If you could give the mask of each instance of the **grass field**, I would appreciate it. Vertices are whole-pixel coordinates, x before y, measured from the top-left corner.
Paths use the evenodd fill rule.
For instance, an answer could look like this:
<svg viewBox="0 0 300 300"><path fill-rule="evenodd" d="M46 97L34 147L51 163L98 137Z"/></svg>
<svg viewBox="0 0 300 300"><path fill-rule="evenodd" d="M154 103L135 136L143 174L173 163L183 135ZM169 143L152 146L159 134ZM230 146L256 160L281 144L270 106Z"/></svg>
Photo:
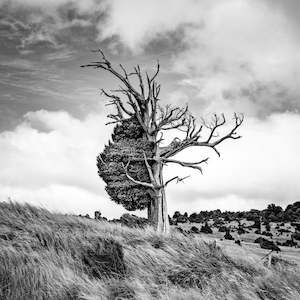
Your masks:
<svg viewBox="0 0 300 300"><path fill-rule="evenodd" d="M59 214L53 214L45 210L26 205L2 202L0 206L0 299L14 300L49 299L83 299L87 300L100 299L237 299L271 299L275 300L288 299L300 299L300 274L299 265L292 263L297 261L298 252L285 254L268 269L262 259L263 251L255 246L245 244L241 247L229 241L215 241L213 236L191 235L187 236L174 232L167 236L157 235L151 228L141 229L132 229L115 224Z"/></svg>

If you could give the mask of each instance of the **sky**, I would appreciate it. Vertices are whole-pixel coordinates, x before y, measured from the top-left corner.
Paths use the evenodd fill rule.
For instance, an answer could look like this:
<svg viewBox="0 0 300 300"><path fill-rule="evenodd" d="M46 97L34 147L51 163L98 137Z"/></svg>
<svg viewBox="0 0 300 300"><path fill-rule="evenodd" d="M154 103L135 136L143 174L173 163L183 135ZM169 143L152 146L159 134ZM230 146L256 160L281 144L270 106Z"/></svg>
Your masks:
<svg viewBox="0 0 300 300"><path fill-rule="evenodd" d="M168 209L170 214L177 210L191 212L214 209L231 210L263 209L270 203L285 206L300 199L299 171L300 161L300 2L296 0L111 0L0 0L0 201L10 200L26 202L64 213L91 214L98 209L108 218L119 217L126 210L109 200L104 189L105 185L97 175L96 158L110 138L113 126L105 126L107 111L104 97L99 94L100 88L117 88L119 83L103 71L79 68L83 65L98 58L91 50L101 48L116 66L121 63L129 69L138 64L146 71L152 72L158 59L162 68L158 79L162 83L161 103L177 105L188 105L195 116L208 118L213 113L225 113L229 124L234 111L244 113L245 121L240 131L241 139L220 144L221 157L204 149L191 149L180 154L180 159L194 161L210 156L202 176L198 171L169 166L164 175L167 179L175 173L184 176L191 175L184 183L171 185L167 187Z"/></svg>

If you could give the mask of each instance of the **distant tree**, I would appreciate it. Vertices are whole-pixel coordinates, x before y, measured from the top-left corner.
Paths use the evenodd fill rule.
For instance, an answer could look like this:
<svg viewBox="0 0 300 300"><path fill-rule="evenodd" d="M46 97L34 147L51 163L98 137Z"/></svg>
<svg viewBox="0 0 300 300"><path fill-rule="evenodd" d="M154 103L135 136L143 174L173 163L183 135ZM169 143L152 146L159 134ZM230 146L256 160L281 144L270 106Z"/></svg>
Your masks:
<svg viewBox="0 0 300 300"><path fill-rule="evenodd" d="M213 232L211 228L210 227L206 221L204 225L204 226L201 227L200 232L203 233L212 234Z"/></svg>
<svg viewBox="0 0 300 300"><path fill-rule="evenodd" d="M197 126L195 117L189 112L188 107L174 107L170 105L160 106L159 97L161 86L156 80L159 73L159 63L153 76L147 74L143 75L139 66L135 67L132 73L127 71L121 64L119 72L99 49L100 60L81 67L91 67L104 70L112 74L122 85L116 90L109 92L102 89L103 94L109 98L109 105L115 106L116 112L107 116L113 120L107 124L117 124L114 131L112 141L98 157L98 174L103 178L107 185L106 189L112 200L131 210L148 208L148 218L158 232L168 232L169 228L165 188L172 182L182 182L187 177L174 176L164 181L162 168L167 164L175 164L185 167L196 169L202 173L202 164L207 163L208 157L195 162L187 162L174 158L175 155L190 147L207 147L213 150L220 156L220 152L217 148L223 141L241 138L236 132L243 121L243 115L234 114L234 124L228 132L222 135L218 131L226 122L224 114L218 115L214 114L210 121L201 120L201 124ZM181 138L175 137L169 145L162 146L164 131L177 130L183 134ZM131 80L135 77L136 86Z"/></svg>
<svg viewBox="0 0 300 300"><path fill-rule="evenodd" d="M271 229L270 224L271 223L267 222L265 224L266 231L269 232L270 232Z"/></svg>

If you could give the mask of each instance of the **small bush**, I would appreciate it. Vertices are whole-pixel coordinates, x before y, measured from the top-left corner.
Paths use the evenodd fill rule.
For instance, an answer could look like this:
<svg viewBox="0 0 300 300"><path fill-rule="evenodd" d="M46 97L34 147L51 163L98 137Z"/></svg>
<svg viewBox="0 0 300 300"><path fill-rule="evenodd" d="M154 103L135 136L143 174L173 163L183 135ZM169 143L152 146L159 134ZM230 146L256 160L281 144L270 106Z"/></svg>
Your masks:
<svg viewBox="0 0 300 300"><path fill-rule="evenodd" d="M96 244L94 248L88 248L82 255L82 260L87 267L87 273L96 278L111 277L124 277L126 273L126 267L124 261L124 256L122 246L118 243L112 240L99 239Z"/></svg>

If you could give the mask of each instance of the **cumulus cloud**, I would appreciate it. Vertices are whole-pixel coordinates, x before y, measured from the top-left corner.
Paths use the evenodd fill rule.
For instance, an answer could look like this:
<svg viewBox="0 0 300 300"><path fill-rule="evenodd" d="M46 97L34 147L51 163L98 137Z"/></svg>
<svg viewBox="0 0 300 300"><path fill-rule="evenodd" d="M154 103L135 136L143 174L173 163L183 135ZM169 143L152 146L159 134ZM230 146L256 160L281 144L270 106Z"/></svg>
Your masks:
<svg viewBox="0 0 300 300"><path fill-rule="evenodd" d="M274 114L264 120L259 120L255 118L248 118L240 130L242 138L236 141L229 141L220 146L221 159L204 149L194 149L181 155L192 161L197 161L201 157L210 156L209 164L204 167L204 177L189 170L181 170L181 174L192 174L191 178L186 180L185 184L172 186L169 190L171 200L174 206L178 205L189 207L197 207L201 209L211 208L246 209L257 207L263 208L268 203L273 202L283 206L300 199L300 188L298 182L298 171L300 167L300 160L299 156L300 144L297 138L300 133L300 116L296 114L287 113L283 114ZM168 168L166 174L170 176L180 170L173 166Z"/></svg>
<svg viewBox="0 0 300 300"><path fill-rule="evenodd" d="M175 185L168 188L170 201L169 209L195 210L216 208L239 209L262 206L272 201L282 205L299 199L300 192L297 181L300 164L298 156L300 145L296 138L300 130L299 108L300 60L299 18L296 9L298 5L295 1L243 0L167 0L163 1L131 0L90 0L86 1L72 0L39 1L35 0L0 1L3 16L0 22L3 44L1 60L5 73L0 79L6 89L2 97L16 100L16 91L20 90L23 98L35 95L52 103L63 99L70 101L70 108L77 101L82 105L91 99L97 85L94 73L86 78L87 86L80 88L84 84L76 69L62 64L71 60L82 63L82 45L86 52L98 42L111 54L126 49L120 56L126 63L139 60L149 64L149 53L154 50L157 57L164 54L163 87L169 86L165 95L169 102L176 104L189 103L192 111L198 116L214 112L225 112L240 111L246 113L246 121L242 129L243 139L221 146L222 158L212 157L203 177L196 173L182 185ZM22 123L12 130L0 133L0 177L2 198L10 196L19 200L23 200L65 210L76 208L81 212L99 208L109 216L114 215L122 209L106 198L103 184L97 176L95 157L109 137L109 132L104 130L104 116L92 113L80 120L63 111L55 112L42 111L27 112ZM182 155L184 159L199 159L196 149ZM177 171L184 175L186 171L168 167L166 177ZM114 85L111 81L101 76L102 87ZM39 51L43 54L41 59L38 55L33 59L30 55ZM22 59L19 55L27 55L28 59ZM202 151L203 156L210 154Z"/></svg>
<svg viewBox="0 0 300 300"><path fill-rule="evenodd" d="M104 190L104 183L98 178L95 157L103 148L110 136L110 130L104 130L104 116L99 114L91 114L82 121L62 111L50 112L44 110L26 113L23 122L12 131L7 131L0 134L0 169L1 199L9 197L16 200L30 203L65 212L84 213L99 209L107 216L114 217L124 212L123 208L109 200ZM190 211L213 208L232 209L247 209L255 207L263 207L268 203L273 202L283 205L300 198L300 192L297 173L300 167L299 151L300 145L296 138L300 133L300 116L293 114L276 114L265 120L248 119L241 132L244 137L237 141L227 143L220 148L222 155L221 159L204 149L197 148L182 153L180 158L186 161L192 161L208 155L211 157L208 165L204 167L204 176L190 170L169 166L165 173L165 179L176 173L182 175L193 175L182 184L168 186L169 212L179 209Z"/></svg>
<svg viewBox="0 0 300 300"><path fill-rule="evenodd" d="M184 77L180 84L189 88L193 88L193 97L199 108L209 111L224 110L234 110L245 111L252 115L265 116L274 112L299 111L300 57L300 44L298 28L284 9L278 9L278 5L265 1L236 0L216 1L132 1L130 6L126 1L115 0L110 3L109 16L104 24L98 25L100 38L118 37L120 42L136 54L145 50L150 43L157 39L169 38L170 33L184 32L176 45L181 51L174 49L170 53L173 63L173 71L182 73Z"/></svg>
<svg viewBox="0 0 300 300"><path fill-rule="evenodd" d="M47 50L65 50L66 47L70 47L75 44L80 45L85 44L88 39L96 39L95 28L95 23L99 23L105 13L106 1L87 0L87 1L64 0L50 1L43 1L27 0L25 1L13 0L11 1L0 1L0 7L2 11L0 25L3 29L2 39L9 39L11 43L15 43L21 54L25 55L37 52L43 52Z"/></svg>
<svg viewBox="0 0 300 300"><path fill-rule="evenodd" d="M81 121L65 112L50 112L43 110L27 113L24 117L24 121L12 131L5 131L0 134L0 160L1 166L0 175L1 189L0 187L2 201L9 196L15 200L41 205L48 208L60 210L66 212L74 212L78 213L91 212L96 209L100 209L104 214L111 217L123 211L120 207L111 202L105 194L104 185L97 175L96 156L103 148L109 137L109 130L104 130L104 117L100 115L90 115Z"/></svg>

